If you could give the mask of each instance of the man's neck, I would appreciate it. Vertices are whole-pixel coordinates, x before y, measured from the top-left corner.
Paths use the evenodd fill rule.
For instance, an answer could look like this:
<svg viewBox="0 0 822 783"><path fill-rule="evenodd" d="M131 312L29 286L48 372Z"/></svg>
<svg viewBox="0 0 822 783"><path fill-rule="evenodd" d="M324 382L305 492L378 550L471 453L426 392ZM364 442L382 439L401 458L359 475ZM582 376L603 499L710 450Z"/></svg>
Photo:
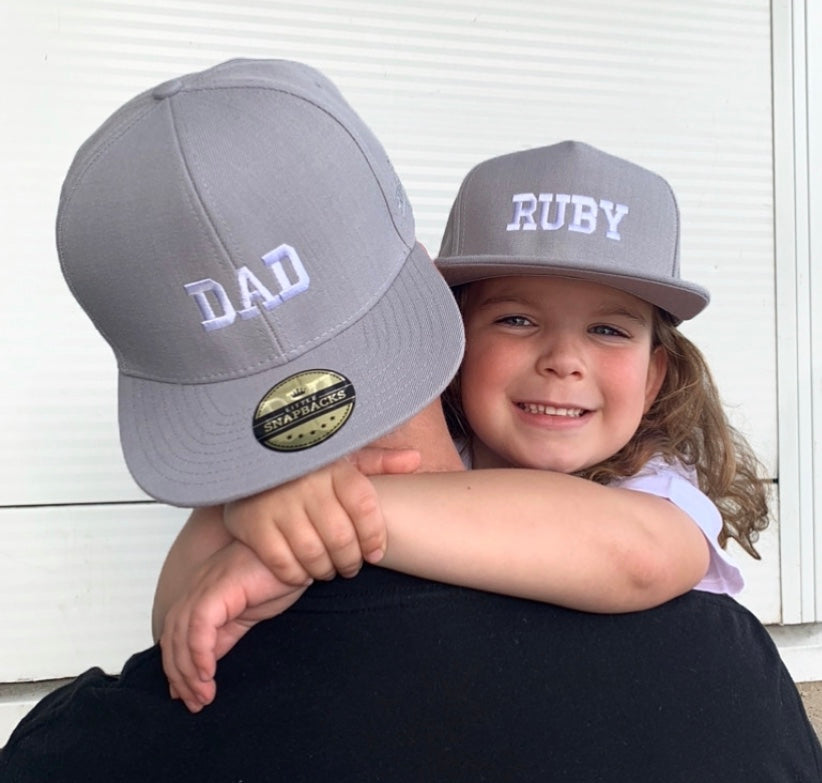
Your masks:
<svg viewBox="0 0 822 783"><path fill-rule="evenodd" d="M388 448L410 448L419 450L422 460L419 472L428 472L461 471L464 467L448 431L441 405L438 398L406 423L377 441L373 445Z"/></svg>

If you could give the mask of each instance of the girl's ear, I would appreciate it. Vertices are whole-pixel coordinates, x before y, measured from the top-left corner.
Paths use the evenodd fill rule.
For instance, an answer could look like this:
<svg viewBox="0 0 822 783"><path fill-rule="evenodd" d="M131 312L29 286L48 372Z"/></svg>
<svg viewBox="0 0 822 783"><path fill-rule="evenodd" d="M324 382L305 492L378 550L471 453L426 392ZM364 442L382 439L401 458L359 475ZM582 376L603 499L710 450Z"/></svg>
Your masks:
<svg viewBox="0 0 822 783"><path fill-rule="evenodd" d="M662 345L658 345L652 350L648 369L648 373L646 383L644 413L648 411L657 397L665 378L667 370L668 358L667 352Z"/></svg>

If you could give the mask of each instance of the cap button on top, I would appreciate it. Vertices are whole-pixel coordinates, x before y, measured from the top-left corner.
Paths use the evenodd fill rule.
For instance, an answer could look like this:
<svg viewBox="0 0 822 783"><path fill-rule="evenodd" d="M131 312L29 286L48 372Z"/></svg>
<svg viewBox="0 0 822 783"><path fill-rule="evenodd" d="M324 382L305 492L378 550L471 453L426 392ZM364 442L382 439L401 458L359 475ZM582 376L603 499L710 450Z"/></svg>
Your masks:
<svg viewBox="0 0 822 783"><path fill-rule="evenodd" d="M173 96L182 89L183 83L181 79L175 78L163 83L159 85L153 90L152 95L156 100L161 100Z"/></svg>

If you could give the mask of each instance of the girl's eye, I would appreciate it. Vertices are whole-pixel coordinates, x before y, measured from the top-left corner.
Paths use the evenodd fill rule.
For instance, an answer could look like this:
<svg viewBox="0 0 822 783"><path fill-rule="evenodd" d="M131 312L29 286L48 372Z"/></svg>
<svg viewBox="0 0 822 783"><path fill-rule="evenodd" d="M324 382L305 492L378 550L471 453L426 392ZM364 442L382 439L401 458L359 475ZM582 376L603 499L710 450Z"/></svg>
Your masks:
<svg viewBox="0 0 822 783"><path fill-rule="evenodd" d="M624 331L608 325L601 324L595 326L590 329L591 332L598 335L612 337L620 337L627 338L628 336Z"/></svg>
<svg viewBox="0 0 822 783"><path fill-rule="evenodd" d="M527 317L519 315L508 315L496 319L495 323L500 324L517 327L524 327L533 326L533 322Z"/></svg>

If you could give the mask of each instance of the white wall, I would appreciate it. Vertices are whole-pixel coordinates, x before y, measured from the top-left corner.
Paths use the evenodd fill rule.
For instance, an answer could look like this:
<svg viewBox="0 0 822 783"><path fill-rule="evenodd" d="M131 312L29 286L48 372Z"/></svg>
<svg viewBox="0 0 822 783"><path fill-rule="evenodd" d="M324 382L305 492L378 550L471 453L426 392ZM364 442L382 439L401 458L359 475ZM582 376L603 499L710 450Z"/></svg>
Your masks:
<svg viewBox="0 0 822 783"><path fill-rule="evenodd" d="M0 363L4 405L0 407L0 612L5 628L0 644L0 682L14 683L70 677L95 664L116 672L128 654L149 644L148 615L154 578L184 513L149 502L125 471L117 440L114 359L64 287L54 250L53 224L60 184L76 147L121 103L153 83L236 56L291 58L306 61L329 74L383 141L410 193L422 242L435 253L455 189L470 166L491 155L576 137L655 169L672 181L683 215L683 275L712 289L713 303L686 331L705 349L734 421L748 433L782 487L778 421L805 432L795 412L780 406L780 350L788 350L794 367L797 345L777 338L779 263L797 264L796 256L775 260L774 166L794 160L795 136L773 134L772 73L780 76L779 107L793 111L794 32L806 4L774 1L778 45L772 70L771 4L766 0L623 0L573 4L550 0L519 7L502 0L405 0L393 3L324 0L309 4L174 0L74 0L70 3L5 0L0 11L0 65L6 77L0 157L0 292ZM780 543L806 575L815 561L813 516L804 507L762 536L760 564L739 555L750 584L742 599L769 625L785 620L784 585L793 591L787 604L792 622L815 619L815 608L796 610L818 586L786 573ZM0 686L0 743L42 686ZM822 678L822 644L811 641L811 661L799 674ZM814 396L820 410L817 366L803 353ZM814 626L795 644L783 636L787 662L793 648L807 650ZM819 14L819 0L809 0L809 14Z"/></svg>

